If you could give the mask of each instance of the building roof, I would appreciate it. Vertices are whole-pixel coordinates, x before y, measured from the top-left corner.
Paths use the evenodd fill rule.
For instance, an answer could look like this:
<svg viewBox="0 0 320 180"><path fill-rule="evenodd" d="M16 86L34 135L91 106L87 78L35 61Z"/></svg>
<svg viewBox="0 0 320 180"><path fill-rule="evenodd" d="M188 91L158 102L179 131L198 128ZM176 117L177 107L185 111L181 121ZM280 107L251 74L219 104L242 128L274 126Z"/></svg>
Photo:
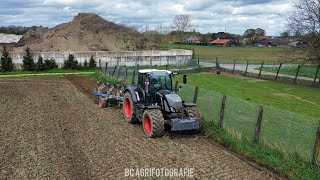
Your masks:
<svg viewBox="0 0 320 180"><path fill-rule="evenodd" d="M18 43L18 42L22 37L22 35L8 34L0 33L0 43L4 43L2 44L9 43Z"/></svg>
<svg viewBox="0 0 320 180"><path fill-rule="evenodd" d="M216 39L216 40L209 42L212 44L222 44L223 45L231 41L231 39Z"/></svg>
<svg viewBox="0 0 320 180"><path fill-rule="evenodd" d="M200 40L196 37L188 37L187 36L186 41L198 41Z"/></svg>

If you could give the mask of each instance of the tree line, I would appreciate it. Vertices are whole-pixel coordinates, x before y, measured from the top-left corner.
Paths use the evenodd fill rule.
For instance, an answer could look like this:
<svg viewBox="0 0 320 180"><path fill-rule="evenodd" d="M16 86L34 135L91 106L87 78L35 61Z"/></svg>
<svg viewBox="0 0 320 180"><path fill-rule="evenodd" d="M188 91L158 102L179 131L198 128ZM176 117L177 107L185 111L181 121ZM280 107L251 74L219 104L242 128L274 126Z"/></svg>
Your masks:
<svg viewBox="0 0 320 180"><path fill-rule="evenodd" d="M36 63L31 53L30 48L27 47L25 50L25 56L23 56L22 65L22 70L25 71L45 71L58 68L58 64L56 63L55 59L44 59L40 56L38 56ZM92 55L88 62L86 59L83 64L79 63L74 56L75 55L69 54L68 58L64 61L63 68L63 69L76 70L96 69L96 61L93 57ZM15 70L13 61L9 54L9 53L4 45L3 49L2 55L0 59L0 71L3 72L8 72L13 71Z"/></svg>
<svg viewBox="0 0 320 180"><path fill-rule="evenodd" d="M36 28L36 26L31 27L19 26L9 25L11 26L1 26L0 29L0 33L11 34L21 35L30 30L31 29Z"/></svg>

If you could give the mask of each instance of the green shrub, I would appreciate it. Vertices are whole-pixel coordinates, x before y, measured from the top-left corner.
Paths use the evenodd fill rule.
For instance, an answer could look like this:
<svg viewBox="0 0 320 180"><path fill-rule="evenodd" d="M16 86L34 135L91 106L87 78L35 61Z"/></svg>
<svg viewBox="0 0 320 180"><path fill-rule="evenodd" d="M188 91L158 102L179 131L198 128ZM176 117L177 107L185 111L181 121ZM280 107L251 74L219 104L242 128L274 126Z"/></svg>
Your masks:
<svg viewBox="0 0 320 180"><path fill-rule="evenodd" d="M58 68L58 66L55 60L53 59L49 59L51 60L46 59L44 62L44 70L49 70Z"/></svg>
<svg viewBox="0 0 320 180"><path fill-rule="evenodd" d="M62 68L67 69L69 69L74 70L79 68L78 63L79 62L75 59L74 55L70 54L69 55L68 59L64 61L64 67Z"/></svg>
<svg viewBox="0 0 320 180"><path fill-rule="evenodd" d="M22 66L23 70L28 71L34 71L36 66L34 62L34 60L31 54L30 49L28 46L25 50L26 54L27 55L23 56L23 64Z"/></svg>
<svg viewBox="0 0 320 180"><path fill-rule="evenodd" d="M44 70L43 58L40 56L39 56L37 61L36 68L37 71L41 71Z"/></svg>
<svg viewBox="0 0 320 180"><path fill-rule="evenodd" d="M89 61L89 69L96 69L97 68L96 65L97 67L95 59L94 59L92 55Z"/></svg>
<svg viewBox="0 0 320 180"><path fill-rule="evenodd" d="M12 61L12 59L9 55L8 51L6 50L6 46L4 46L3 49L3 51L0 62L0 70L4 72L11 71L15 70L14 69L14 65Z"/></svg>
<svg viewBox="0 0 320 180"><path fill-rule="evenodd" d="M88 69L89 67L87 60L85 60L83 65L83 69Z"/></svg>

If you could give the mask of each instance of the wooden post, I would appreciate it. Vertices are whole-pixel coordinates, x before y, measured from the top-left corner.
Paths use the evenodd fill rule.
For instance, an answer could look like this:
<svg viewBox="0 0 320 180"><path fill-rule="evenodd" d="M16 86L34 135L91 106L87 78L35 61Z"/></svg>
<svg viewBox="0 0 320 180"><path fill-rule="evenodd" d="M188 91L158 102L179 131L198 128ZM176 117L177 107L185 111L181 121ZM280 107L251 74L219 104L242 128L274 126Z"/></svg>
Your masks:
<svg viewBox="0 0 320 180"><path fill-rule="evenodd" d="M169 70L169 64L166 65L166 70Z"/></svg>
<svg viewBox="0 0 320 180"><path fill-rule="evenodd" d="M136 71L138 74L139 70L139 64L137 64L136 67Z"/></svg>
<svg viewBox="0 0 320 180"><path fill-rule="evenodd" d="M263 106L261 105L259 105L259 111L258 118L255 130L254 139L254 143L258 143L260 138L261 126L263 114Z"/></svg>
<svg viewBox="0 0 320 180"><path fill-rule="evenodd" d="M296 84L296 82L299 72L301 65L298 65L297 71L296 74L294 81L294 84Z"/></svg>
<svg viewBox="0 0 320 180"><path fill-rule="evenodd" d="M319 155L320 147L320 121L319 124L317 128L316 137L316 138L313 151L312 163L313 165L317 165L318 164L317 161Z"/></svg>
<svg viewBox="0 0 320 180"><path fill-rule="evenodd" d="M122 67L121 65L118 71L117 77L119 80L120 72Z"/></svg>
<svg viewBox="0 0 320 180"><path fill-rule="evenodd" d="M116 65L113 71L112 76L113 78L115 73L115 72L117 68L117 65Z"/></svg>
<svg viewBox="0 0 320 180"><path fill-rule="evenodd" d="M175 90L179 89L178 88L178 81L176 81L175 86Z"/></svg>
<svg viewBox="0 0 320 180"><path fill-rule="evenodd" d="M104 73L106 77L107 72L108 62L106 62L105 66L105 70Z"/></svg>
<svg viewBox="0 0 320 180"><path fill-rule="evenodd" d="M232 73L234 73L235 69L236 61L235 59L234 62Z"/></svg>
<svg viewBox="0 0 320 180"><path fill-rule="evenodd" d="M275 76L275 80L277 80L280 70L282 66L282 64L281 62L277 71L276 78Z"/></svg>
<svg viewBox="0 0 320 180"><path fill-rule="evenodd" d="M199 88L197 87L196 86L193 100L194 105L195 104L197 103L197 100L199 92Z"/></svg>
<svg viewBox="0 0 320 180"><path fill-rule="evenodd" d="M100 58L99 60L99 64L100 72L102 73L101 60Z"/></svg>
<svg viewBox="0 0 320 180"><path fill-rule="evenodd" d="M131 83L133 84L135 79L136 71L134 69L133 74L133 75Z"/></svg>
<svg viewBox="0 0 320 180"><path fill-rule="evenodd" d="M260 78L262 69L263 69L264 62L262 62L258 76L258 78Z"/></svg>
<svg viewBox="0 0 320 180"><path fill-rule="evenodd" d="M224 128L224 115L225 107L226 99L226 95L223 95L221 108L220 113L220 117L219 126L220 128Z"/></svg>
<svg viewBox="0 0 320 180"><path fill-rule="evenodd" d="M316 83L316 82L318 75L320 67L320 64L317 68L316 73L314 79L313 85L317 84Z"/></svg>
<svg viewBox="0 0 320 180"><path fill-rule="evenodd" d="M248 59L247 61L246 69L244 75L245 76L246 76L248 68L249 63Z"/></svg>

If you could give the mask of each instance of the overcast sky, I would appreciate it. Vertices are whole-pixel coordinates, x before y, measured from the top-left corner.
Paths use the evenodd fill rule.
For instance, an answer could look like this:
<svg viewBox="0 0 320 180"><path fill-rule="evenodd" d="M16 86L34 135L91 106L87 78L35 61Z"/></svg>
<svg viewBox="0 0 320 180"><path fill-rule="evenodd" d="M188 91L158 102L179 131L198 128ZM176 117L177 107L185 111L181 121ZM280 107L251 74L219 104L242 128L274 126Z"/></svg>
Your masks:
<svg viewBox="0 0 320 180"><path fill-rule="evenodd" d="M120 23L135 25L143 30L146 25L153 27L159 24L166 25L170 24L174 16L181 13L190 15L193 23L197 26L197 30L203 33L212 32L224 31L226 27L227 32L241 34L248 28L261 28L265 29L268 35L277 35L285 30L285 25L286 21L279 15L291 10L292 0L225 0L221 1L215 0L131 0L133 1L125 0L0 0L0 26L14 25L27 26L40 25L48 27L52 27L64 22L71 21L73 16L77 15L80 12L92 12L97 14L108 20Z"/></svg>

